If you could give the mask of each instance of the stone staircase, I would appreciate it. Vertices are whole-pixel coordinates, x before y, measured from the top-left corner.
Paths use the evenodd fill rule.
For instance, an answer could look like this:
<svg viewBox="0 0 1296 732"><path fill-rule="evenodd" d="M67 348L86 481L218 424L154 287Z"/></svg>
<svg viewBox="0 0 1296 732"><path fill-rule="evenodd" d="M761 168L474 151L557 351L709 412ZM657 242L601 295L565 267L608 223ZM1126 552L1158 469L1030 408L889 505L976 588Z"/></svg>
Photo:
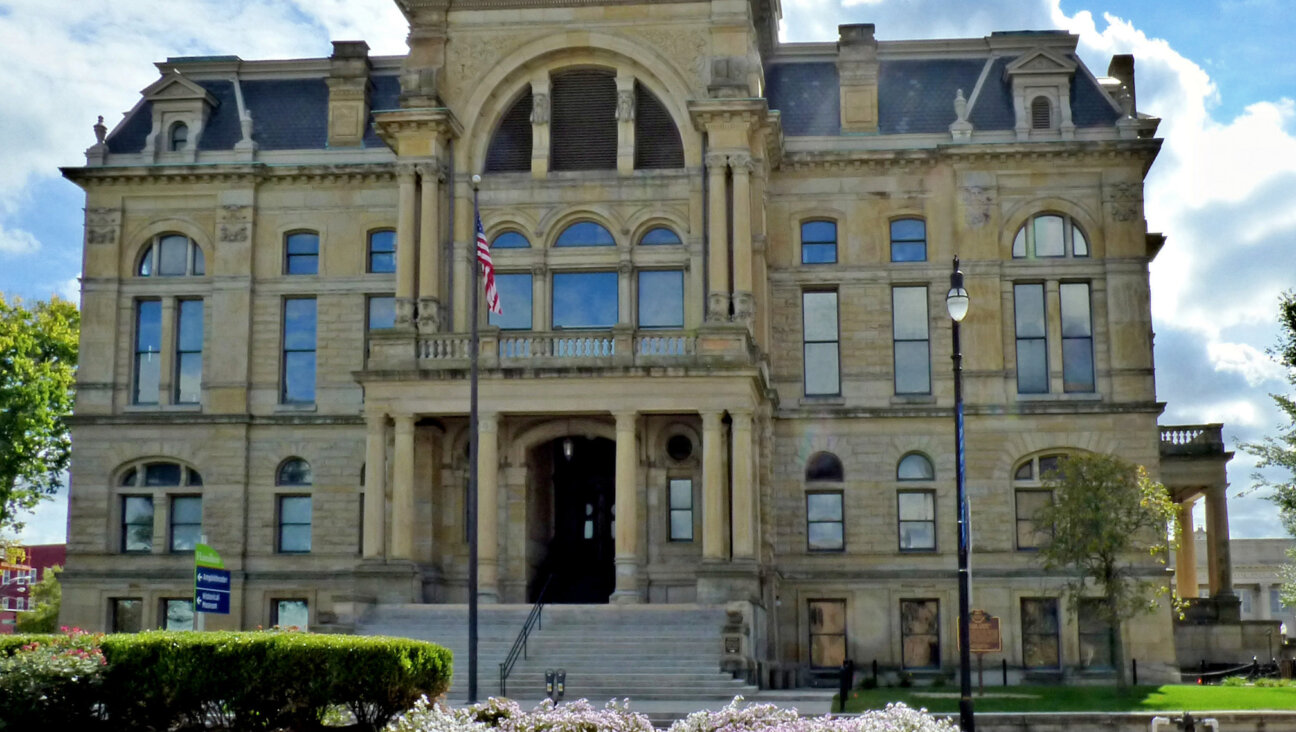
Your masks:
<svg viewBox="0 0 1296 732"><path fill-rule="evenodd" d="M585 698L600 707L609 699L629 697L632 701L669 700L728 700L737 695L752 696L757 689L721 671L723 608L693 605L545 605L540 627L532 629L525 658L519 657L507 681L507 695L528 707L545 697L544 676L546 669L566 669L566 700ZM467 605L402 604L377 606L357 625L356 633L415 638L439 643L454 652L454 676L447 700L462 704L467 699ZM532 607L528 605L481 605L479 611L478 700L499 695L499 664L505 659Z"/></svg>

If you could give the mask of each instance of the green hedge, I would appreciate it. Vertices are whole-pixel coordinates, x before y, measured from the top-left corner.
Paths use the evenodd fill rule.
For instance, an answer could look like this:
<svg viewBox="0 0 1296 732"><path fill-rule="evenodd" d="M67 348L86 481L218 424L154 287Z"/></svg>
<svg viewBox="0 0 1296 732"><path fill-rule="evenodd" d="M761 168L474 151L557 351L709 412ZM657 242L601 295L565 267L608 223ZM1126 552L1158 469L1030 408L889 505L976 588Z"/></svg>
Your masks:
<svg viewBox="0 0 1296 732"><path fill-rule="evenodd" d="M9 634L0 636L0 659L16 652L23 646L33 642L50 643L65 638L59 634Z"/></svg>
<svg viewBox="0 0 1296 732"><path fill-rule="evenodd" d="M106 726L113 729L170 730L200 729L209 723L240 730L312 730L320 728L325 710L342 704L355 715L359 729L378 730L394 715L409 708L420 695L436 697L448 689L452 668L450 651L434 644L400 638L328 635L293 632L151 632L103 636L99 644L107 661L100 695Z"/></svg>

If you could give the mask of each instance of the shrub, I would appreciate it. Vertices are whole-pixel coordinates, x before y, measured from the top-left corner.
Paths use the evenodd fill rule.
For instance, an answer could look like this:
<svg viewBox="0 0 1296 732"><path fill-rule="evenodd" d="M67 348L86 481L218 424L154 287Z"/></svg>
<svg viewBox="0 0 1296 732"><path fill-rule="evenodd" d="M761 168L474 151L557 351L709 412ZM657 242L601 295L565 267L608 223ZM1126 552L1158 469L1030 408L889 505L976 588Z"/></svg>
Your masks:
<svg viewBox="0 0 1296 732"><path fill-rule="evenodd" d="M105 659L98 646L98 637L73 628L61 636L16 637L23 642L16 649L9 638L0 653L0 729L37 729L52 726L56 728L84 728L93 724L96 717L98 694L104 674Z"/></svg>

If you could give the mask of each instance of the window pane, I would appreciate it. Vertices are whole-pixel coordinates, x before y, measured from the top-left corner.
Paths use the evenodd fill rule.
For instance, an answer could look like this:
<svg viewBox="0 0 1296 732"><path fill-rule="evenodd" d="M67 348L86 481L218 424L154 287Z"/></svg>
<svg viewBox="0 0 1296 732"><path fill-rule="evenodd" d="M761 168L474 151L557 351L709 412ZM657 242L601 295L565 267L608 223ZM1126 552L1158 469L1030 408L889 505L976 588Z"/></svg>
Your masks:
<svg viewBox="0 0 1296 732"><path fill-rule="evenodd" d="M112 604L112 632L139 632L142 628L142 599L113 599Z"/></svg>
<svg viewBox="0 0 1296 732"><path fill-rule="evenodd" d="M692 479L671 479L669 487L669 500L671 509L692 509Z"/></svg>
<svg viewBox="0 0 1296 732"><path fill-rule="evenodd" d="M923 394L930 393L930 373L928 341L895 342L895 389L897 394Z"/></svg>
<svg viewBox="0 0 1296 732"><path fill-rule="evenodd" d="M140 301L137 305L135 375L133 402L139 404L157 404L160 382L161 312L161 303L157 301Z"/></svg>
<svg viewBox="0 0 1296 732"><path fill-rule="evenodd" d="M805 356L805 394L810 395L835 395L840 393L838 343L807 343L804 348Z"/></svg>
<svg viewBox="0 0 1296 732"><path fill-rule="evenodd" d="M1026 257L1026 228L1024 225L1017 233L1014 239L1012 253L1013 258L1022 258Z"/></svg>
<svg viewBox="0 0 1296 732"><path fill-rule="evenodd" d="M898 494L899 502L899 516L902 521L929 521L934 519L934 495L929 492L903 492Z"/></svg>
<svg viewBox="0 0 1296 732"><path fill-rule="evenodd" d="M176 402L182 404L196 404L200 402L202 372L202 358L201 353L183 353L178 355L177 367Z"/></svg>
<svg viewBox="0 0 1296 732"><path fill-rule="evenodd" d="M395 255L396 233L390 230L371 232L369 239L369 273L391 273L395 271Z"/></svg>
<svg viewBox="0 0 1296 732"><path fill-rule="evenodd" d="M1111 668L1110 624L1101 616L1101 600L1084 599L1080 601L1077 612L1079 629L1080 665L1086 668Z"/></svg>
<svg viewBox="0 0 1296 732"><path fill-rule="evenodd" d="M838 335L837 292L804 292L803 297L803 317L804 337L805 341L838 341Z"/></svg>
<svg viewBox="0 0 1296 732"><path fill-rule="evenodd" d="M171 235L160 238L159 249L158 274L162 276L182 276L187 273L188 265L189 240L182 236Z"/></svg>
<svg viewBox="0 0 1296 732"><path fill-rule="evenodd" d="M394 328L395 319L394 304L396 299L392 296L373 296L368 299L368 327L370 331Z"/></svg>
<svg viewBox="0 0 1296 732"><path fill-rule="evenodd" d="M893 262L915 262L926 261L926 243L900 242L893 242L891 246L891 258Z"/></svg>
<svg viewBox="0 0 1296 732"><path fill-rule="evenodd" d="M529 248L530 244L528 239L520 233L512 231L506 231L497 236L491 244L491 249L522 248Z"/></svg>
<svg viewBox="0 0 1296 732"><path fill-rule="evenodd" d="M203 344L203 300L184 300L179 302L178 325L178 350L185 351L201 351Z"/></svg>
<svg viewBox="0 0 1296 732"><path fill-rule="evenodd" d="M286 461L281 467L277 479L277 485L310 485L312 481L312 472L308 462L298 458Z"/></svg>
<svg viewBox="0 0 1296 732"><path fill-rule="evenodd" d="M145 468L145 486L181 486L182 467L174 463L150 463Z"/></svg>
<svg viewBox="0 0 1296 732"><path fill-rule="evenodd" d="M1018 340L1017 349L1018 390L1021 393L1048 393L1048 379L1045 346L1045 341L1042 339Z"/></svg>
<svg viewBox="0 0 1296 732"><path fill-rule="evenodd" d="M591 273L554 273L553 278L553 323L556 328L608 328L618 321L618 274L614 272L595 272Z"/></svg>
<svg viewBox="0 0 1296 732"><path fill-rule="evenodd" d="M682 243L679 236L672 230L663 227L659 227L651 230L644 235L640 241L640 245L677 245Z"/></svg>
<svg viewBox="0 0 1296 732"><path fill-rule="evenodd" d="M1019 466L1013 478L1019 480L1029 480L1033 478L1033 463L1029 461Z"/></svg>
<svg viewBox="0 0 1296 732"><path fill-rule="evenodd" d="M1089 255L1089 249L1087 239L1080 228L1072 223L1073 247L1073 254L1077 257L1085 257Z"/></svg>
<svg viewBox="0 0 1296 732"><path fill-rule="evenodd" d="M532 328L532 309L533 287L532 275L527 273L496 274L496 283L500 301L505 313L501 315L488 313L489 323L506 330L527 329Z"/></svg>
<svg viewBox="0 0 1296 732"><path fill-rule="evenodd" d="M146 250L140 261L137 274L140 276L151 276L153 272L153 263L155 251L155 247L151 244Z"/></svg>
<svg viewBox="0 0 1296 732"><path fill-rule="evenodd" d="M615 246L615 241L610 232L604 227L594 222L579 222L570 226L561 233L554 245L559 247L568 246Z"/></svg>
<svg viewBox="0 0 1296 732"><path fill-rule="evenodd" d="M1035 255L1039 257L1064 256L1063 234L1065 221L1062 217L1054 215L1044 215L1034 218Z"/></svg>
<svg viewBox="0 0 1296 732"><path fill-rule="evenodd" d="M169 599L164 602L164 617L163 628L170 631L189 630L194 629L194 609L192 600L182 599Z"/></svg>
<svg viewBox="0 0 1296 732"><path fill-rule="evenodd" d="M901 459L897 469L897 476L899 480L934 480L934 469L929 459L919 454L910 454Z"/></svg>
<svg viewBox="0 0 1296 732"><path fill-rule="evenodd" d="M280 511L281 521L285 523L300 524L311 524L311 496L286 496L281 498Z"/></svg>
<svg viewBox="0 0 1296 732"><path fill-rule="evenodd" d="M670 515L670 536L671 540L686 541L693 539L693 515L691 509L686 510L671 510Z"/></svg>
<svg viewBox="0 0 1296 732"><path fill-rule="evenodd" d="M153 523L154 519L152 498L145 496L129 496L123 498L122 515L122 552L150 552L152 547Z"/></svg>
<svg viewBox="0 0 1296 732"><path fill-rule="evenodd" d="M195 244L191 244L193 262L192 273L195 275L205 275L205 261L202 249Z"/></svg>
<svg viewBox="0 0 1296 732"><path fill-rule="evenodd" d="M928 320L927 291L925 287L895 287L893 291L893 314L894 338L902 340L928 338Z"/></svg>
<svg viewBox="0 0 1296 732"><path fill-rule="evenodd" d="M802 263L808 264L827 263L835 263L837 260L837 249L835 244L803 244L802 249Z"/></svg>
<svg viewBox="0 0 1296 732"><path fill-rule="evenodd" d="M893 262L926 261L925 221L919 219L902 219L891 222L891 257Z"/></svg>
<svg viewBox="0 0 1296 732"><path fill-rule="evenodd" d="M1090 313L1089 285L1085 283L1063 283L1059 288L1061 307L1061 324L1063 337L1087 337L1092 335L1092 327Z"/></svg>
<svg viewBox="0 0 1296 732"><path fill-rule="evenodd" d="M175 497L172 501L172 522L184 524L200 524L202 519L202 497L193 497Z"/></svg>
<svg viewBox="0 0 1296 732"><path fill-rule="evenodd" d="M905 550L928 550L936 548L935 539L934 523L929 521L914 522L902 521L899 526L900 530L900 549Z"/></svg>
<svg viewBox="0 0 1296 732"><path fill-rule="evenodd" d="M640 271L638 275L639 288L638 292L639 326L644 328L655 327L671 327L678 328L683 326L683 271Z"/></svg>
<svg viewBox="0 0 1296 732"><path fill-rule="evenodd" d="M837 237L837 227L835 222L829 221L812 221L801 224L801 237L802 243L836 243Z"/></svg>
<svg viewBox="0 0 1296 732"><path fill-rule="evenodd" d="M1094 362L1092 348L1092 338L1065 338L1062 343L1063 375L1063 384L1065 392L1091 392L1095 390Z"/></svg>
<svg viewBox="0 0 1296 732"><path fill-rule="evenodd" d="M293 298L285 300L284 308L284 348L294 350L314 350L316 346L316 301L312 298Z"/></svg>
<svg viewBox="0 0 1296 732"><path fill-rule="evenodd" d="M305 553L311 551L311 526L307 524L285 524L280 527L280 544L279 551L286 553Z"/></svg>
<svg viewBox="0 0 1296 732"><path fill-rule="evenodd" d="M193 551L200 538L201 527L198 525L185 525L181 526L174 526L172 533L171 551L176 552L184 552Z"/></svg>
<svg viewBox="0 0 1296 732"><path fill-rule="evenodd" d="M890 228L892 241L921 241L925 240L925 222L921 219L900 219L891 222Z"/></svg>
<svg viewBox="0 0 1296 732"><path fill-rule="evenodd" d="M314 351L308 352L291 352L285 354L285 370L284 401L289 402L314 402L315 384L316 360Z"/></svg>
<svg viewBox="0 0 1296 732"><path fill-rule="evenodd" d="M308 609L306 600L277 600L276 605L276 620L275 624L282 628L295 627L305 629L308 625Z"/></svg>
<svg viewBox="0 0 1296 732"><path fill-rule="evenodd" d="M137 351L159 352L161 347L161 301L149 300L138 302L137 331Z"/></svg>
<svg viewBox="0 0 1296 732"><path fill-rule="evenodd" d="M807 516L809 521L842 521L842 495L838 493L807 494Z"/></svg>
<svg viewBox="0 0 1296 732"><path fill-rule="evenodd" d="M304 233L289 234L286 241L287 252L291 255L318 254L318 235L314 233Z"/></svg>
<svg viewBox="0 0 1296 732"><path fill-rule="evenodd" d="M813 551L842 549L844 545L843 534L843 525L839 523L810 523L808 527L808 548Z"/></svg>
<svg viewBox="0 0 1296 732"><path fill-rule="evenodd" d="M1018 338L1045 338L1045 325L1043 284L1019 284L1014 286L1016 334Z"/></svg>
<svg viewBox="0 0 1296 732"><path fill-rule="evenodd" d="M286 242L286 274L317 274L318 268L318 235L314 233L298 233L288 235Z"/></svg>

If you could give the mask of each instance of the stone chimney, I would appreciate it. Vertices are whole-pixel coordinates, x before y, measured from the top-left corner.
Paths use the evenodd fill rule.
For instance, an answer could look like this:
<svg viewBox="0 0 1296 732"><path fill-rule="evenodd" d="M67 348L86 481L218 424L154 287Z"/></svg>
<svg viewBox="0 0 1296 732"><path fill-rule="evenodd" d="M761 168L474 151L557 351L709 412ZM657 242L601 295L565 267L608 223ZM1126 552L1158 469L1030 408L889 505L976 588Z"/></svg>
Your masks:
<svg viewBox="0 0 1296 732"><path fill-rule="evenodd" d="M1109 77L1116 79L1121 82L1122 88L1128 95L1128 104L1131 112L1136 113L1137 107L1135 85L1135 60L1133 55L1127 54L1119 54L1112 57L1107 73Z"/></svg>
<svg viewBox="0 0 1296 732"><path fill-rule="evenodd" d="M369 77L371 67L368 55L369 47L364 41L334 41L330 62L328 114L328 134L327 143L329 147L356 147L362 144L369 112L371 83Z"/></svg>
<svg viewBox="0 0 1296 732"><path fill-rule="evenodd" d="M875 24L839 25L838 58L837 62L840 88L840 115L842 131L848 133L876 133L878 129L878 77L877 42L874 36Z"/></svg>

